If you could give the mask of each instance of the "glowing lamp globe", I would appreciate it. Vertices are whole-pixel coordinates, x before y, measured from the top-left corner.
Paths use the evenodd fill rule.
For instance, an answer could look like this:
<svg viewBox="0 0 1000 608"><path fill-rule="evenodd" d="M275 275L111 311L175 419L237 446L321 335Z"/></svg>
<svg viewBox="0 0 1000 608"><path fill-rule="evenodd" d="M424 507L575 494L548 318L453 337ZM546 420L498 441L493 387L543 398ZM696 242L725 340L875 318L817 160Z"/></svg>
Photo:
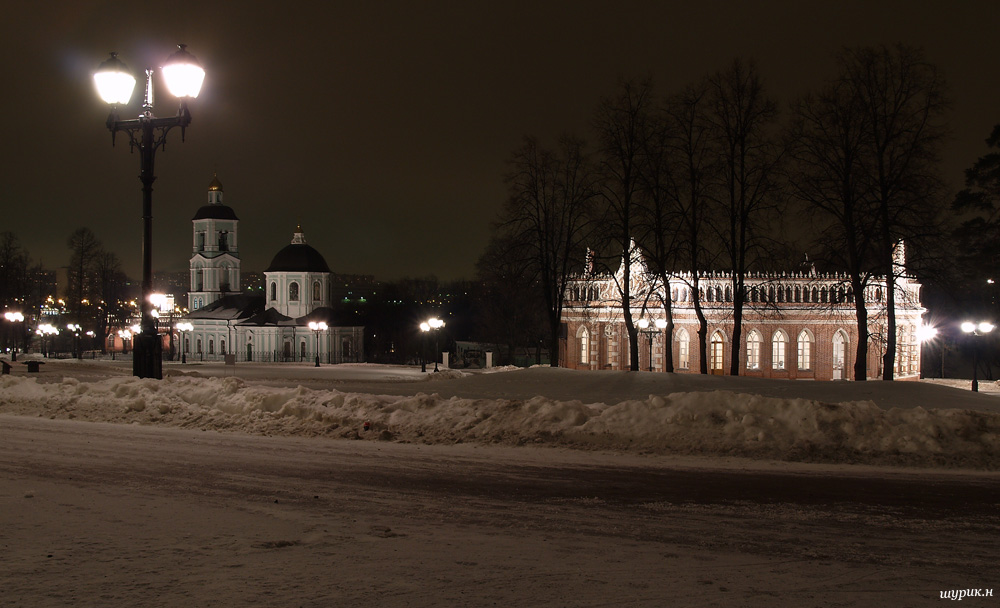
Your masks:
<svg viewBox="0 0 1000 608"><path fill-rule="evenodd" d="M973 333L976 329L976 324L968 321L961 324L961 330L966 333Z"/></svg>
<svg viewBox="0 0 1000 608"><path fill-rule="evenodd" d="M205 71L193 56L185 50L185 45L179 45L179 50L170 56L162 68L163 75L168 89L176 98L195 98L199 95L205 75Z"/></svg>
<svg viewBox="0 0 1000 608"><path fill-rule="evenodd" d="M642 318L637 321L637 325L640 329L644 330L648 328L649 326L649 322L646 318Z"/></svg>
<svg viewBox="0 0 1000 608"><path fill-rule="evenodd" d="M94 80L99 96L107 103L113 105L124 105L128 103L135 85L135 78L129 73L125 64L117 58L117 53L111 52L111 57L100 64L99 68L94 74Z"/></svg>
<svg viewBox="0 0 1000 608"><path fill-rule="evenodd" d="M992 323L986 322L982 322L978 324L977 329L982 333L988 333L992 332L995 327Z"/></svg>

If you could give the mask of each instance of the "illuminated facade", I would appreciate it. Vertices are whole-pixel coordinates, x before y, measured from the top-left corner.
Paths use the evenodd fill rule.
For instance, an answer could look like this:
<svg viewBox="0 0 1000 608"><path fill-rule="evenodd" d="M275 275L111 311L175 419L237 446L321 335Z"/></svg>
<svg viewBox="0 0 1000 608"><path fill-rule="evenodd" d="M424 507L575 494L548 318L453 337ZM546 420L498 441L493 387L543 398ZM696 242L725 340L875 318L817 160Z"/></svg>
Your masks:
<svg viewBox="0 0 1000 608"><path fill-rule="evenodd" d="M317 357L324 363L359 362L363 357L364 327L338 325L330 300L331 272L323 256L307 242L301 227L297 228L290 243L276 254L264 274L264 296L248 295L238 291L240 275L237 235L237 219L232 209L222 204L222 186L216 176L209 188L209 204L200 208L193 221L194 248L191 263L190 313L180 321L191 323L193 329L178 336L181 350L188 360L221 360L230 354L240 361L314 361ZM309 328L309 322L325 324L326 329L316 332Z"/></svg>
<svg viewBox="0 0 1000 608"><path fill-rule="evenodd" d="M638 332L639 370L664 371L665 349L670 347L676 373L699 373L702 348L706 354L708 373L729 375L734 351L740 358L740 375L770 378L826 380L852 379L858 336L853 290L845 274L817 272L811 263L798 272L750 275L745 282L746 302L744 306L740 344L733 350L732 276L719 272L698 274L680 273L670 276L667 288L652 278L638 253L630 266L633 320L647 319L652 330ZM560 349L560 365L574 369L630 369L629 337L623 319L619 287L624 275L624 265L611 277L585 273L570 282L562 315L564 336ZM919 302L921 284L905 274L905 254L901 243L897 250L896 307L897 341L895 374L899 379L920 377L920 328L924 309ZM866 377L881 378L886 329L886 284L884 279L871 281L865 292L870 332ZM708 327L704 345L698 340L699 325L692 296L696 281ZM663 303L669 293L674 324L672 337L655 329L655 320L667 318Z"/></svg>

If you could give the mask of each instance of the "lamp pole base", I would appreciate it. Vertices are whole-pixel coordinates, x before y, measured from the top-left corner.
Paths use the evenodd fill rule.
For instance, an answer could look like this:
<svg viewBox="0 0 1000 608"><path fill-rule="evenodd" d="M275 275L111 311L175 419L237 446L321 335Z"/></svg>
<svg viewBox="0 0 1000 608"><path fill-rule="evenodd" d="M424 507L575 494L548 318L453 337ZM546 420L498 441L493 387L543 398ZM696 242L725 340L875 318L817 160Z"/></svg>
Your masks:
<svg viewBox="0 0 1000 608"><path fill-rule="evenodd" d="M157 334L148 335L139 333L135 338L133 345L133 375L140 378L149 378L162 379L162 342Z"/></svg>

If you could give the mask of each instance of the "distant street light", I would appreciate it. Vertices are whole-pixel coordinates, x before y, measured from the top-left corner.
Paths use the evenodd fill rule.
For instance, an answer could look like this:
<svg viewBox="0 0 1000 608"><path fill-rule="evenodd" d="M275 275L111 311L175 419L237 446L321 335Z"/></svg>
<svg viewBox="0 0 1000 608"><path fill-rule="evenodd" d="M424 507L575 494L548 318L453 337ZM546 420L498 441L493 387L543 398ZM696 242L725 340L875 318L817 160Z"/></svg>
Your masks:
<svg viewBox="0 0 1000 608"><path fill-rule="evenodd" d="M637 323L640 332L646 334L649 347L649 372L654 371L653 360L653 338L661 333L662 329L666 327L666 321L658 318L655 322L655 328L650 326L650 321L646 318L640 318Z"/></svg>
<svg viewBox="0 0 1000 608"><path fill-rule="evenodd" d="M176 329L180 332L182 336L181 340L182 364L186 364L186 353L188 349L188 339L185 335L193 330L193 324L186 322L180 322L175 325Z"/></svg>
<svg viewBox="0 0 1000 608"><path fill-rule="evenodd" d="M445 322L437 318L432 318L421 324L421 329L423 332L434 331L435 337L435 351L434 372L438 372L439 342L439 330L445 326ZM426 371L426 366L422 364L422 371Z"/></svg>
<svg viewBox="0 0 1000 608"><path fill-rule="evenodd" d="M41 324L36 329L36 333L40 336L42 348L43 357L48 358L48 352L46 346L46 337L57 334L59 330L50 324Z"/></svg>
<svg viewBox="0 0 1000 608"><path fill-rule="evenodd" d="M152 314L152 303L150 299L152 292L152 186L154 179L154 158L156 150L164 147L168 132L175 127L180 127L183 142L185 129L192 121L185 99L198 97L205 73L193 56L185 50L185 45L179 45L179 50L168 58L162 69L167 88L181 102L177 114L167 118L155 118L152 113L153 105L152 69L146 69L146 88L142 113L138 118L122 120L118 113L118 106L129 102L136 80L115 53L100 65L93 77L100 97L112 107L106 123L112 135L113 146L117 132L125 132L128 136L131 150L138 148L140 152L140 179L142 183L143 205L141 332L135 336L133 347L133 375L142 378L162 378L162 346Z"/></svg>
<svg viewBox="0 0 1000 608"><path fill-rule="evenodd" d="M82 353L80 347L80 330L82 329L80 324L67 324L66 329L70 331L73 335L74 352L74 356L79 359L82 359Z"/></svg>
<svg viewBox="0 0 1000 608"><path fill-rule="evenodd" d="M977 376L979 343L979 338L993 331L995 326L991 323L983 321L977 323L966 321L961 324L961 329L964 333L973 335L973 373L971 389L974 392L978 392L978 380Z"/></svg>
<svg viewBox="0 0 1000 608"><path fill-rule="evenodd" d="M22 323L24 320L24 315L20 312L5 312L4 315L5 319L10 323L11 347L11 361L16 363L17 343L17 335L14 329L14 323Z"/></svg>
<svg viewBox="0 0 1000 608"><path fill-rule="evenodd" d="M310 321L308 324L309 329L315 332L316 340L315 367L320 367L320 357L319 353L320 349L320 333L328 329L327 323L321 321L317 322Z"/></svg>
<svg viewBox="0 0 1000 608"><path fill-rule="evenodd" d="M127 329L118 330L118 334L122 341L122 350L123 354L128 354L128 341L132 339L132 332Z"/></svg>
<svg viewBox="0 0 1000 608"><path fill-rule="evenodd" d="M422 373L426 373L426 360L425 356L426 346L426 334L431 330L429 323L425 321L420 323L419 327L421 331L421 348L420 353L421 369Z"/></svg>

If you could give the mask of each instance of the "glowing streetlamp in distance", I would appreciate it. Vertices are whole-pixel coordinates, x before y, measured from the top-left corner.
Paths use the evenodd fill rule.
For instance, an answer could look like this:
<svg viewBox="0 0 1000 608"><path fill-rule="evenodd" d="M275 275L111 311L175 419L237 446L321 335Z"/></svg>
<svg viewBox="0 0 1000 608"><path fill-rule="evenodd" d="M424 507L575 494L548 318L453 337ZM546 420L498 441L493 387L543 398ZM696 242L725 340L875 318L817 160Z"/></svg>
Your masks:
<svg viewBox="0 0 1000 608"><path fill-rule="evenodd" d="M320 333L327 330L329 325L322 321L316 322L311 320L308 324L309 329L315 332L316 340L315 367L320 367L320 358L319 354L320 346Z"/></svg>
<svg viewBox="0 0 1000 608"><path fill-rule="evenodd" d="M975 337L973 341L973 374L971 388L972 392L978 392L978 355L979 349L978 338L992 332L995 327L992 323L985 321L976 322L966 321L961 324L961 329L964 333L969 334Z"/></svg>
<svg viewBox="0 0 1000 608"><path fill-rule="evenodd" d="M920 343L927 342L933 339L937 336L938 332L937 328L929 325L922 324L917 329L917 338Z"/></svg>

